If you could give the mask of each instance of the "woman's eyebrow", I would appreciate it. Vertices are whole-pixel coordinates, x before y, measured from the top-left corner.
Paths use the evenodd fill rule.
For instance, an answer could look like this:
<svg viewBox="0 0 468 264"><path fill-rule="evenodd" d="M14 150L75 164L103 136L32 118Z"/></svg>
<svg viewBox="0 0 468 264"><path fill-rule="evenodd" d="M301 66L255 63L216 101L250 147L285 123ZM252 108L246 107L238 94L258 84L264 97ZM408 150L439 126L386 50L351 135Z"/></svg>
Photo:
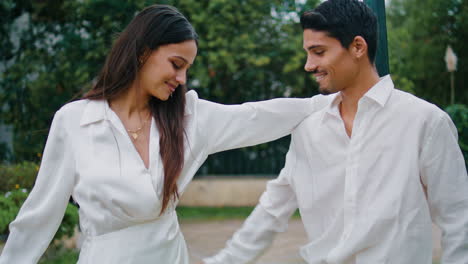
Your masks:
<svg viewBox="0 0 468 264"><path fill-rule="evenodd" d="M189 63L188 60L181 56L172 56L178 58L184 61L186 64L191 65L193 65Z"/></svg>

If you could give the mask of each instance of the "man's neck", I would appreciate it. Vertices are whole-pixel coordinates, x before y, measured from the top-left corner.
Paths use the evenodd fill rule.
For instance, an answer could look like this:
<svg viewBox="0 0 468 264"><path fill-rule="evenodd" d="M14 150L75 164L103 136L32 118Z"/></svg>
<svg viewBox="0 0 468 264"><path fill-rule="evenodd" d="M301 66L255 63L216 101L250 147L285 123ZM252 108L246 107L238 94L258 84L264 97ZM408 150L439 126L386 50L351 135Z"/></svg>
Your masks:
<svg viewBox="0 0 468 264"><path fill-rule="evenodd" d="M346 132L350 138L351 137L353 128L354 119L358 109L358 102L373 86L379 82L379 77L375 67L370 67L369 69L365 69L358 74L351 85L350 85L345 89L341 91L342 100L339 106L340 113L345 126Z"/></svg>
<svg viewBox="0 0 468 264"><path fill-rule="evenodd" d="M345 89L341 91L341 95L342 99L340 106L340 113L347 115L351 114L353 116L356 114L359 100L376 84L379 82L379 77L377 72L374 67L360 72L352 84Z"/></svg>

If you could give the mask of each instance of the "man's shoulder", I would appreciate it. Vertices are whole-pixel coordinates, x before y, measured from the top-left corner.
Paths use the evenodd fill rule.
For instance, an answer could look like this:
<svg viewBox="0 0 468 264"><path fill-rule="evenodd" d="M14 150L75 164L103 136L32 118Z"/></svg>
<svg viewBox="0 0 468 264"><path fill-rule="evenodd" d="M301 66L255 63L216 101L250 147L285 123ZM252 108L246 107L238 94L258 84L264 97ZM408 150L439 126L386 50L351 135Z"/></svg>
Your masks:
<svg viewBox="0 0 468 264"><path fill-rule="evenodd" d="M416 96L407 92L395 89L394 94L391 99L390 103L391 103L392 107L399 109L403 109L408 116L409 117L437 118L439 118L445 115L445 112L436 105L423 99Z"/></svg>

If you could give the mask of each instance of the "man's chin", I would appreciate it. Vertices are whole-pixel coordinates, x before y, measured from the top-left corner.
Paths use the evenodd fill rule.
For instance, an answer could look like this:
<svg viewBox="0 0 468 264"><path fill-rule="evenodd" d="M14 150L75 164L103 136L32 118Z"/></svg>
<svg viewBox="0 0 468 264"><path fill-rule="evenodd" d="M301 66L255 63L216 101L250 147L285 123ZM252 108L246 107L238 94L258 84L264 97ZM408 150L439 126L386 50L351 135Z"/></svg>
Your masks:
<svg viewBox="0 0 468 264"><path fill-rule="evenodd" d="M318 90L320 94L324 95L328 95L333 94L339 92L339 90L337 89L333 89L336 87L328 87L330 86L325 87L321 87L319 86Z"/></svg>
<svg viewBox="0 0 468 264"><path fill-rule="evenodd" d="M334 93L328 89L324 88L319 88L319 93L323 95L328 95Z"/></svg>

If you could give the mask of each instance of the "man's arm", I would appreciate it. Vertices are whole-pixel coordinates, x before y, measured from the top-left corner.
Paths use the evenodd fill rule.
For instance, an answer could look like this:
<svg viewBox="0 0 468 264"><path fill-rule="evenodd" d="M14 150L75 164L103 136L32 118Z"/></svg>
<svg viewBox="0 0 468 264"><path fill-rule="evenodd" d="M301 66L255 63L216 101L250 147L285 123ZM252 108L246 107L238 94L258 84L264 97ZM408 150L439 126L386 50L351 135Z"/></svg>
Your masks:
<svg viewBox="0 0 468 264"><path fill-rule="evenodd" d="M213 256L203 260L205 264L242 264L253 263L271 244L277 232L284 232L287 228L288 220L297 208L296 197L289 180L294 171L296 160L293 139L286 158L286 163L277 179L268 182L266 190L262 195L259 203L240 229L236 231L232 238L227 242L226 247Z"/></svg>
<svg viewBox="0 0 468 264"><path fill-rule="evenodd" d="M421 153L421 178L426 188L432 219L442 230L442 251L441 263L446 264L461 264L468 263L468 180L465 162L457 141L458 137L456 128L448 115L443 112L433 124L431 127Z"/></svg>

